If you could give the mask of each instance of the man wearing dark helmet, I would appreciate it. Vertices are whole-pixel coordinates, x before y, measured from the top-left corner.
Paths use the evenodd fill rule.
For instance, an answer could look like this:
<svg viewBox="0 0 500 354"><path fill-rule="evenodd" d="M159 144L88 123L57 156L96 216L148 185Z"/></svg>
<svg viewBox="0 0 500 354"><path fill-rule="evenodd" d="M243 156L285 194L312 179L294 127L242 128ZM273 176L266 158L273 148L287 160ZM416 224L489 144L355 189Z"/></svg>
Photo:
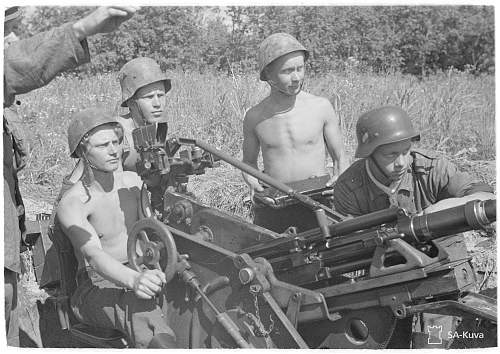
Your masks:
<svg viewBox="0 0 500 354"><path fill-rule="evenodd" d="M461 172L451 163L445 159L427 156L415 150L412 145L420 139L420 135L413 127L409 116L402 108L394 106L384 106L364 113L358 120L356 130L358 144L355 157L362 158L355 162L339 177L335 186L333 203L336 210L344 214L358 216L394 206L405 209L410 214L430 213L460 205L472 200L495 199L492 188L467 173ZM412 347L436 347L433 343L442 343L439 347L445 347L447 340L431 337L431 332L417 332L412 334L412 316L399 321L392 341L389 345L393 348L407 348L412 340ZM415 327L425 329L432 325L441 327L444 333L454 330L455 324L453 317L425 313L418 317L420 325ZM448 236L443 242L454 245L463 243L463 234ZM467 258L464 248L458 246L453 250Z"/></svg>
<svg viewBox="0 0 500 354"><path fill-rule="evenodd" d="M362 158L348 168L338 179L334 191L334 205L337 211L356 216L387 208L392 205L404 208L410 213L428 213L463 204L473 199L493 199L492 188L466 173L459 171L453 164L442 158L429 157L412 149L414 142L420 140L420 134L414 130L408 114L399 107L386 106L364 113L358 120L356 130L358 144L355 157Z"/></svg>

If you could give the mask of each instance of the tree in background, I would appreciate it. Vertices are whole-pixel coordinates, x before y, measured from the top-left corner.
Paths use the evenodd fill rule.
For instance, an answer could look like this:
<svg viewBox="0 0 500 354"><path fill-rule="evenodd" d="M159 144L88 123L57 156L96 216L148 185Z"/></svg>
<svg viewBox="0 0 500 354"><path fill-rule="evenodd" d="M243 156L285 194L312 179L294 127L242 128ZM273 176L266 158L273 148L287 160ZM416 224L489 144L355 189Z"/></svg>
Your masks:
<svg viewBox="0 0 500 354"><path fill-rule="evenodd" d="M494 71L494 10L493 6L302 6L289 6L245 7L231 6L226 8L212 7L146 7L114 33L92 37L93 63L81 69L92 72L115 71L130 59L139 56L150 56L159 62L164 69L240 71L256 71L256 51L260 42L268 35L275 32L287 32L294 36L312 51L308 64L311 71L317 73L332 71L341 71L355 63L358 69L376 72L399 71L420 76L452 67L477 73ZM26 19L24 34L29 35L82 16L90 7L36 7Z"/></svg>

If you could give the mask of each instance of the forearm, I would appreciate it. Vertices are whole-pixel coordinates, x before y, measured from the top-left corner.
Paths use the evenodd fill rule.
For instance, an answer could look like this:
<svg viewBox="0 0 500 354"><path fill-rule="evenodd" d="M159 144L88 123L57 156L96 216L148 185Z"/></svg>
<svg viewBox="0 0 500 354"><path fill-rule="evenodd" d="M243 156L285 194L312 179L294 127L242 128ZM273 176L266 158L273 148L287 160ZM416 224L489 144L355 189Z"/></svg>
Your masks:
<svg viewBox="0 0 500 354"><path fill-rule="evenodd" d="M106 279L129 289L134 289L134 283L139 273L123 264L118 261L102 250L97 250L91 254L93 255L88 255L86 258L92 268L98 273Z"/></svg>
<svg viewBox="0 0 500 354"><path fill-rule="evenodd" d="M349 166L348 160L346 155L344 151L342 151L342 152L338 158L337 161L337 171L338 175L339 175L346 170Z"/></svg>
<svg viewBox="0 0 500 354"><path fill-rule="evenodd" d="M78 40L72 28L72 24L67 24L62 26L13 43L4 52L4 101L7 96L12 97L13 95L25 93L48 84L58 73L85 63L89 62L90 58L87 42Z"/></svg>
<svg viewBox="0 0 500 354"><path fill-rule="evenodd" d="M470 201L475 200L481 200L496 199L495 195L491 193L485 192L477 192L466 196L453 198L444 199L430 206L424 210L424 213L428 213L435 212L453 207L462 205Z"/></svg>
<svg viewBox="0 0 500 354"><path fill-rule="evenodd" d="M332 159L334 162L334 168L335 166L334 174L339 175L349 167L349 165L347 157L343 148L337 147L337 149L329 148L328 149L329 154Z"/></svg>

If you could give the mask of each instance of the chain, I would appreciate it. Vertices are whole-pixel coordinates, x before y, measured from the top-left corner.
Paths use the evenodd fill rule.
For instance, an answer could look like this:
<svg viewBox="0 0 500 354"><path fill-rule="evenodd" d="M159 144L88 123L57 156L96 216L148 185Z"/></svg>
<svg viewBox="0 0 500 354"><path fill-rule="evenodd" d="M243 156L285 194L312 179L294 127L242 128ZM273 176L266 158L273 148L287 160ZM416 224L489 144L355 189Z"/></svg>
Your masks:
<svg viewBox="0 0 500 354"><path fill-rule="evenodd" d="M254 321L257 326L258 334L266 339L266 344L270 345L269 340L270 342L269 334L273 331L274 327L274 322L271 315L269 315L270 324L267 330L266 330L264 325L261 320L260 315L258 300L258 295L261 289L261 287L257 285L252 285L249 290L254 298L254 302L255 314L254 316L250 316Z"/></svg>
<svg viewBox="0 0 500 354"><path fill-rule="evenodd" d="M397 318L394 318L393 317L391 326L388 331L388 335L386 339L386 340L379 344L377 349L385 349L389 343L394 333L394 331L396 327L397 321L398 321Z"/></svg>
<svg viewBox="0 0 500 354"><path fill-rule="evenodd" d="M26 251L22 253L23 261L24 264L26 268L26 273L28 277L28 281L34 280L35 274L33 266L33 254L31 248L32 247L28 247Z"/></svg>

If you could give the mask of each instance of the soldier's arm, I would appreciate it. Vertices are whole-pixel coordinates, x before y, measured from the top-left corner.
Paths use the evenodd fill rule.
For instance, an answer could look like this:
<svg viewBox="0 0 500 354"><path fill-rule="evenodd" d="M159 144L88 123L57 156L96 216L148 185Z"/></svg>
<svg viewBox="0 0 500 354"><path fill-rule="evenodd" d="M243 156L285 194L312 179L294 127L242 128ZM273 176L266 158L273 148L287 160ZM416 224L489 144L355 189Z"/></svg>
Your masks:
<svg viewBox="0 0 500 354"><path fill-rule="evenodd" d="M62 227L65 233L69 238L74 248L79 250L90 266L97 272L105 278L121 286L134 290L137 296L141 298L148 299L154 296L156 291L161 290L161 280L160 285L154 284L155 278L147 279L146 283L142 274L124 265L112 257L103 250L98 236L95 230L88 220L88 214L85 206L78 196L70 192L63 197L58 207L57 212Z"/></svg>
<svg viewBox="0 0 500 354"><path fill-rule="evenodd" d="M465 204L469 201L474 200L487 200L496 198L491 187L486 184L479 181L479 180L468 173L459 171L454 164L444 159L437 159L429 175L431 186L437 195L437 202L424 210L424 213L429 213Z"/></svg>
<svg viewBox="0 0 500 354"><path fill-rule="evenodd" d="M332 159L336 162L337 176L341 174L348 166L348 162L344 147L342 132L339 117L328 100L325 99L324 107L325 115L325 121L323 133L325 142L329 153Z"/></svg>
<svg viewBox="0 0 500 354"><path fill-rule="evenodd" d="M89 62L90 58L86 37L99 33L109 32L115 29L124 21L131 17L138 9L138 7L100 7L83 18L75 22L66 24L48 31L37 34L32 37L14 42L4 50L4 103L8 106L12 103L14 95L25 93L48 84L58 73L85 63Z"/></svg>
<svg viewBox="0 0 500 354"><path fill-rule="evenodd" d="M334 209L339 212L345 215L359 216L364 214L363 213L356 199L355 193L350 189L345 181L346 177L341 175L338 180L334 188L333 201Z"/></svg>
<svg viewBox="0 0 500 354"><path fill-rule="evenodd" d="M247 163L255 168L259 168L257 162L260 150L260 143L256 134L255 129L255 120L250 109L245 116L243 124L243 162ZM245 181L253 193L253 190L262 191L263 189L258 180L254 177L242 172L242 175Z"/></svg>
<svg viewBox="0 0 500 354"><path fill-rule="evenodd" d="M81 41L76 37L71 24L67 24L42 33L37 34L32 37L15 42L5 49L4 54L4 102L8 102L12 100L14 95L25 93L48 84L58 73L85 63L89 62L90 58L87 41L85 40Z"/></svg>

